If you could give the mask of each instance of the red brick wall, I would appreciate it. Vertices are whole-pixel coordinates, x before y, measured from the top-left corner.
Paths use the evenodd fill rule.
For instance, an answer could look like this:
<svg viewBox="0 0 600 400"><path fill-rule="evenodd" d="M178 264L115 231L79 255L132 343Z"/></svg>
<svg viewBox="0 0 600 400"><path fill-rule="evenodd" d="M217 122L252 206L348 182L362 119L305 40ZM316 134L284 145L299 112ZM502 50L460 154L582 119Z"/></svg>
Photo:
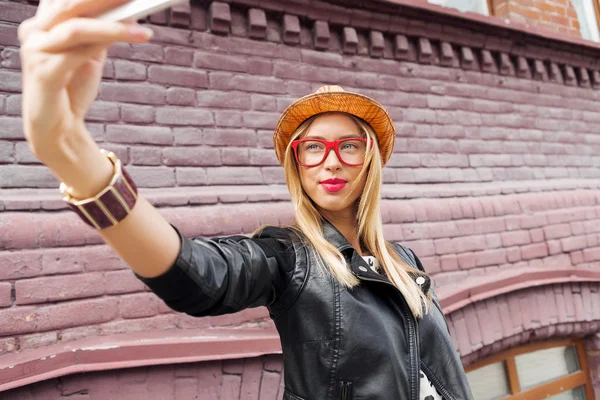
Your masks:
<svg viewBox="0 0 600 400"><path fill-rule="evenodd" d="M396 151L386 168L383 211L387 239L403 242L417 252L439 287L524 268L570 267L582 269L600 266L600 197L597 190L600 173L600 112L596 103L600 77L595 51L582 45L542 40L538 37L398 5L354 1L355 8L343 8L339 2L261 2L244 0L178 9L151 17L156 33L152 43L144 45L118 45L111 49L99 98L88 115L90 129L101 146L118 153L146 197L188 236L248 233L261 223L289 223L291 212L281 170L272 151L272 130L279 115L291 101L329 82L375 97L388 108L397 125ZM20 106L21 79L16 36L17 23L34 13L36 7L20 2L0 2L0 215L0 355L10 357L19 352L82 338L148 330L209 329L230 326L272 327L263 308L230 316L196 319L172 313L142 286L98 236L62 206L55 179L30 153L21 131ZM488 342L482 337L461 343L462 357L473 355ZM582 321L600 321L598 307Z"/></svg>
<svg viewBox="0 0 600 400"><path fill-rule="evenodd" d="M581 37L580 28L580 23L575 8L570 0L493 0L492 4L493 10L493 15L501 18L505 18L515 21L524 22L536 26L575 37Z"/></svg>

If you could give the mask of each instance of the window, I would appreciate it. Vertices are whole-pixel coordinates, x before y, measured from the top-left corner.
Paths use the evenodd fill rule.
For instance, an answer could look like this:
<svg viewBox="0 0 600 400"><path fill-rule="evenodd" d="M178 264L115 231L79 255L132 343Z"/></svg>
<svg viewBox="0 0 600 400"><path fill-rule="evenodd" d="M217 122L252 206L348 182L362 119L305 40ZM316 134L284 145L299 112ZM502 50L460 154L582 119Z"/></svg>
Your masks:
<svg viewBox="0 0 600 400"><path fill-rule="evenodd" d="M599 26L599 20L598 5L593 3L598 0L570 0L576 11L581 34L584 39L599 42L600 41Z"/></svg>
<svg viewBox="0 0 600 400"><path fill-rule="evenodd" d="M463 11L470 11L485 15L490 15L488 4L488 0L428 0L429 3L440 5L446 7L454 8Z"/></svg>
<svg viewBox="0 0 600 400"><path fill-rule="evenodd" d="M589 373L589 368L582 343L574 340L557 341L538 343L508 350L485 360L480 361L467 368L467 375L475 400L515 400L547 398L557 400L593 400L594 396Z"/></svg>

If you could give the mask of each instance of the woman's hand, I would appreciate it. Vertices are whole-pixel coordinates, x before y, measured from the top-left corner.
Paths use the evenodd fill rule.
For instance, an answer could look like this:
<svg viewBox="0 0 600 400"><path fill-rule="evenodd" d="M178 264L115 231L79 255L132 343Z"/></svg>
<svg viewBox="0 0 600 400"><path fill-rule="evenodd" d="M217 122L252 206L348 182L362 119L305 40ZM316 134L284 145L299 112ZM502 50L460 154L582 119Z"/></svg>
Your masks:
<svg viewBox="0 0 600 400"><path fill-rule="evenodd" d="M22 106L24 133L32 151L44 164L57 149L62 149L64 154L68 154L72 142L81 140L89 135L84 124L85 115L97 94L108 47L117 42L142 43L151 38L151 31L136 24L101 21L92 18L129 0L41 0L35 17L24 21L19 28L19 39L21 43L21 53L23 84Z"/></svg>

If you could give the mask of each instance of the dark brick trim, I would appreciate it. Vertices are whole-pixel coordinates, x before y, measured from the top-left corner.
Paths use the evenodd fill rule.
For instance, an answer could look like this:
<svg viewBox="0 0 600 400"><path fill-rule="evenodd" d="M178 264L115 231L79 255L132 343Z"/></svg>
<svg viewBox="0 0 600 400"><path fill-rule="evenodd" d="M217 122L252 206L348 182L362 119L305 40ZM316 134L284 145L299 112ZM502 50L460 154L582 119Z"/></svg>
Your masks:
<svg viewBox="0 0 600 400"><path fill-rule="evenodd" d="M600 62L597 56L600 44L562 36L523 24L506 22L500 18L461 12L416 0L402 0L376 1L370 0L292 1L224 0L219 2L193 1L191 7L179 7L162 16L152 16L148 22L155 24L168 24L200 31L208 29L219 35L240 36L337 53L356 54L367 57L391 59L492 73L585 88L600 88Z"/></svg>

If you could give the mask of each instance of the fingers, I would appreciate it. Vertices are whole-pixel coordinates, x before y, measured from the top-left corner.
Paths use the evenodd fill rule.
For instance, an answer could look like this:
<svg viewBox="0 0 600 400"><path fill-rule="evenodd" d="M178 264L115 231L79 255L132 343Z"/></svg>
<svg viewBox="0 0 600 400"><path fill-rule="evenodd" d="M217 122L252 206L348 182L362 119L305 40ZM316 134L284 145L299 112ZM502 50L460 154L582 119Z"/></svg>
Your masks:
<svg viewBox="0 0 600 400"><path fill-rule="evenodd" d="M45 30L49 30L60 23L72 18L81 17L93 17L130 1L131 0L52 0L51 6L48 5L36 15L40 29Z"/></svg>
<svg viewBox="0 0 600 400"><path fill-rule="evenodd" d="M38 96L42 96L46 95L50 97L55 96L57 92L63 90L70 80L74 72L83 65L89 62L102 62L94 59L104 50L104 46L88 46L83 48L78 48L71 51L53 55L49 55L45 53L38 53L30 60L31 66L28 66L28 70L24 78L27 84L23 88L24 91L30 91Z"/></svg>
<svg viewBox="0 0 600 400"><path fill-rule="evenodd" d="M35 17L26 20L18 27L18 38L21 44L24 44L31 34L37 31L48 31L58 24L74 17L93 17L127 2L132 0L104 0L100 1L96 0L42 0L39 5Z"/></svg>
<svg viewBox="0 0 600 400"><path fill-rule="evenodd" d="M82 66L90 64L90 68L101 70L102 58L105 51L104 46L88 46L88 47L54 55L50 55L43 53L38 53L30 60L32 65L24 76L23 95L23 119L33 126L43 125L47 123L49 112L53 117L64 112L64 105L60 106L70 97L65 89L75 74L80 82L84 80L99 81L99 77L94 75L93 71L80 71Z"/></svg>
<svg viewBox="0 0 600 400"><path fill-rule="evenodd" d="M31 18L24 21L19 25L18 30L18 39L21 44L25 43L28 37L35 31L40 30L37 24L37 20L35 18Z"/></svg>
<svg viewBox="0 0 600 400"><path fill-rule="evenodd" d="M116 42L142 43L147 41L152 35L152 31L148 28L135 24L129 24L107 21L102 21L86 18L75 18L62 23L54 28L46 34L35 35L35 40L27 41L23 47L24 51L33 50L48 53L55 53L67 51L78 47L90 45L103 45L107 47Z"/></svg>

